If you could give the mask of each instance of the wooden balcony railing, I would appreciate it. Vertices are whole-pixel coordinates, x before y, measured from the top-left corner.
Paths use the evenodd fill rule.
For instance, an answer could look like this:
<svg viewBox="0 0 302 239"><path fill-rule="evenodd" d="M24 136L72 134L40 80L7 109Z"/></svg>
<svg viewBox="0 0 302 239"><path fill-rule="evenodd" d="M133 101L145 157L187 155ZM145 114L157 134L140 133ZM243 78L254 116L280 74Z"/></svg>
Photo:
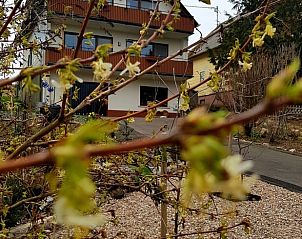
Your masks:
<svg viewBox="0 0 302 239"><path fill-rule="evenodd" d="M105 21L109 21L118 23L122 23L140 26L144 23L148 23L150 16L150 12L138 9L129 8L110 5L106 5L98 14L93 13L92 17ZM48 0L48 10L57 13L62 14L66 14L67 5L73 8L69 14L71 14L74 16L85 16L86 12L88 8L88 1L80 0ZM195 22L192 17L182 17L174 23L173 26L176 31L178 31L192 34L194 32ZM152 23L150 27L159 27L161 23L165 18L165 14L162 14L159 20Z"/></svg>
<svg viewBox="0 0 302 239"><path fill-rule="evenodd" d="M187 61L183 60L184 61L176 60L170 60L156 67L149 72L152 73L155 69L159 74L170 75L176 74L176 76L191 77L193 73L193 66L192 62ZM55 50L50 48L46 50L45 61L46 64L54 64L60 59L66 56L71 56L73 51L72 49L64 49L60 51ZM133 62L138 61L140 62L140 69L143 70L150 66L156 62L156 58L144 57L139 58L134 56L132 60ZM107 61L113 64L113 66L117 64L121 58L120 54L115 54L108 57ZM87 51L79 51L78 58L86 58L90 57L94 53ZM121 67L119 70L123 70Z"/></svg>

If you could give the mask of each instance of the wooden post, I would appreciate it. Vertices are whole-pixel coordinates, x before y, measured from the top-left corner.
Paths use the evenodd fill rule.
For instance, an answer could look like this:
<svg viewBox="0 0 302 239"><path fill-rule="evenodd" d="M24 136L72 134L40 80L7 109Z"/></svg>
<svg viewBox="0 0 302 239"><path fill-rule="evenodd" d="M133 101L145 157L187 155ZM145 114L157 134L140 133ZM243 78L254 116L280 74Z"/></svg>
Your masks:
<svg viewBox="0 0 302 239"><path fill-rule="evenodd" d="M165 192L167 189L167 177L163 176L167 174L167 154L166 149L165 147L161 147L162 160L161 167L161 186L162 192ZM167 203L163 201L161 203L161 239L166 239L167 233ZM165 198L164 194L163 197L164 198Z"/></svg>

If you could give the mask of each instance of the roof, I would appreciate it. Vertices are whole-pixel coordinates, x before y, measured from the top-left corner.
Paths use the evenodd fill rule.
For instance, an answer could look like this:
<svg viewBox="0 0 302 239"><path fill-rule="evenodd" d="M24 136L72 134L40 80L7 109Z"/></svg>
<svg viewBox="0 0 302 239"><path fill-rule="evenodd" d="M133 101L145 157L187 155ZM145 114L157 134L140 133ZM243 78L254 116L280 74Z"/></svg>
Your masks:
<svg viewBox="0 0 302 239"><path fill-rule="evenodd" d="M194 26L197 27L199 26L199 24L195 19L192 14L188 11L186 7L180 2L181 14L181 15L189 17L194 19Z"/></svg>
<svg viewBox="0 0 302 239"><path fill-rule="evenodd" d="M222 35L221 37L221 32L218 31L217 33L213 35L211 34L218 29L216 28L208 35L212 35L207 40L208 41L202 42L192 49L192 51L190 55L189 53L189 58L193 58L202 54L208 51L209 50L214 49L220 46L221 45Z"/></svg>

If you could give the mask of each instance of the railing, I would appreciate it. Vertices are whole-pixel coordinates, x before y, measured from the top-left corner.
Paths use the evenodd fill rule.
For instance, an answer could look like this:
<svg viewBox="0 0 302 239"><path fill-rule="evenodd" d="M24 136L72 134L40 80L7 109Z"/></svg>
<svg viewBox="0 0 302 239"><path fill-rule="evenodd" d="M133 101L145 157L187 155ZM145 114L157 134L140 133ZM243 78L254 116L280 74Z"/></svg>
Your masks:
<svg viewBox="0 0 302 239"><path fill-rule="evenodd" d="M132 25L140 26L144 23L147 23L150 17L150 12L143 10L124 7L115 6L111 5L106 5L103 10L96 14L96 13L92 14L92 17L105 21L109 21L119 23L124 23ZM88 1L78 0L48 0L48 10L56 13L63 14L71 14L74 16L85 16L86 11L88 7ZM175 30L188 33L194 33L195 23L193 17L182 17L174 23L173 26ZM150 27L159 27L161 23L165 18L165 14L161 14L160 18L152 23ZM73 7L71 11L67 11L67 6ZM170 19L172 21L172 15Z"/></svg>
<svg viewBox="0 0 302 239"><path fill-rule="evenodd" d="M170 60L154 68L150 73L152 73L156 70L159 74L170 75L182 76L187 77L191 77L193 73L193 66L192 62L187 61L183 60L184 61L176 60ZM45 61L46 64L54 64L60 59L66 56L71 56L74 50L70 49L64 49L60 51L51 48L46 50ZM155 63L157 59L152 57L132 57L132 62L139 61L140 63L140 69L143 70ZM121 55L115 54L108 57L107 61L113 64L113 66L117 64L121 60ZM87 58L93 55L93 53L88 51L79 51L78 58ZM117 70L124 70L121 68Z"/></svg>

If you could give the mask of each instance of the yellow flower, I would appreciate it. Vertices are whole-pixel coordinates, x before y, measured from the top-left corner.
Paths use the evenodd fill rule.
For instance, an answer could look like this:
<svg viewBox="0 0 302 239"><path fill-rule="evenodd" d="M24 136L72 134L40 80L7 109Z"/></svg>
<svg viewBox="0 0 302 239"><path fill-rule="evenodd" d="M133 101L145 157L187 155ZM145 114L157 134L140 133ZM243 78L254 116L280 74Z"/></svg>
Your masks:
<svg viewBox="0 0 302 239"><path fill-rule="evenodd" d="M263 38L257 37L259 38L254 38L253 41L253 47L259 47L263 46L264 42Z"/></svg>
<svg viewBox="0 0 302 239"><path fill-rule="evenodd" d="M127 122L130 123L134 123L135 121L134 117L129 117L128 119L127 117Z"/></svg>
<svg viewBox="0 0 302 239"><path fill-rule="evenodd" d="M235 46L231 49L229 53L229 57L226 59L230 60L234 60L235 59L240 48L240 46L239 39L236 39L235 44Z"/></svg>
<svg viewBox="0 0 302 239"><path fill-rule="evenodd" d="M96 79L100 81L106 79L111 72L112 64L110 63L104 63L102 59L100 58L99 60L92 63L92 66L94 70L94 74Z"/></svg>
<svg viewBox="0 0 302 239"><path fill-rule="evenodd" d="M140 62L136 62L133 64L129 61L126 66L126 68L119 74L122 76L124 74L128 71L129 73L129 77L131 77L140 72L140 67L139 69Z"/></svg>
<svg viewBox="0 0 302 239"><path fill-rule="evenodd" d="M244 73L245 72L251 69L252 67L252 63L247 63L249 62L243 61L243 62L239 60L239 64L243 69Z"/></svg>
<svg viewBox="0 0 302 239"><path fill-rule="evenodd" d="M239 155L233 155L226 158L225 158L221 161L221 165L224 169L228 176L226 177L229 179L220 182L215 186L217 186L217 190L222 192L224 196L233 195L231 196L237 199L244 199L249 190L249 187L245 183L240 181L240 175L245 172L252 168L253 164L253 162L249 160L250 161L242 161L242 157Z"/></svg>
<svg viewBox="0 0 302 239"><path fill-rule="evenodd" d="M51 79L51 85L57 88L69 90L70 89L73 87L73 86L74 85L69 82L63 82L61 81L59 82L53 79L52 81ZM79 78L77 78L77 80L79 83L83 83L83 79Z"/></svg>
<svg viewBox="0 0 302 239"><path fill-rule="evenodd" d="M274 28L271 24L267 24L269 25L266 25L265 32L268 36L273 37L275 35L276 29L277 28Z"/></svg>
<svg viewBox="0 0 302 239"><path fill-rule="evenodd" d="M221 161L221 165L225 170L228 173L229 177L235 177L240 176L240 174L252 168L253 164L254 163L250 160L246 161L243 161L241 156L239 155L233 155L225 158Z"/></svg>

